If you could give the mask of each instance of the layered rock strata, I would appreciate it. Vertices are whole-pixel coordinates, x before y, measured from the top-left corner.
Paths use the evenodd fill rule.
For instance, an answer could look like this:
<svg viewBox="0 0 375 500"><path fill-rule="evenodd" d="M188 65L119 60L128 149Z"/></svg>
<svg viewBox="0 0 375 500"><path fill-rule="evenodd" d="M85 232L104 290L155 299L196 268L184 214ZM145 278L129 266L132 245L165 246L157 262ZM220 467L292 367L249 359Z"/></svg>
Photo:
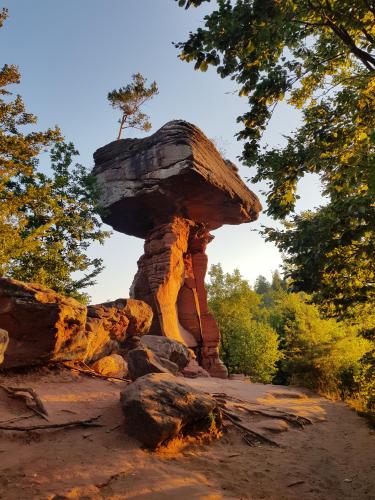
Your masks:
<svg viewBox="0 0 375 500"><path fill-rule="evenodd" d="M9 342L9 338L8 333L7 331L0 328L0 365L4 360L4 354L7 348Z"/></svg>
<svg viewBox="0 0 375 500"><path fill-rule="evenodd" d="M100 203L105 210L104 221L118 231L145 239L144 254L139 260L137 273L132 284L131 296L146 302L153 308L154 317L150 332L177 340L194 349L200 365L212 375L224 377L228 374L219 357L220 334L215 321L208 309L204 281L207 269L206 245L214 238L209 232L226 224L240 224L255 220L261 208L258 198L248 189L239 176L233 164L224 160L214 146L197 127L183 121L171 121L153 135L144 139L127 139L113 142L94 153L95 165L94 172L102 193Z"/></svg>
<svg viewBox="0 0 375 500"><path fill-rule="evenodd" d="M93 362L112 353L116 353L125 343L130 337L142 335L148 333L151 325L153 315L151 307L146 303L139 300L129 299L118 299L114 301L100 304L88 306L87 310L86 331L88 339L85 360L87 362Z"/></svg>
<svg viewBox="0 0 375 500"><path fill-rule="evenodd" d="M216 229L225 224L238 224L255 220L261 208L258 198L246 186L237 173L236 168L231 162L224 160L213 144L197 127L182 120L170 121L154 134L144 139L125 139L113 142L97 150L94 155L95 164L94 173L102 190L101 205L107 210L103 220L119 232L144 238L158 225L169 221L171 216L177 216L205 224L208 230Z"/></svg>
<svg viewBox="0 0 375 500"><path fill-rule="evenodd" d="M223 377L228 374L219 357L219 349L220 335L216 322L208 309L206 289L204 283L208 262L205 252L206 246L212 237L202 224L197 224L192 221L175 216L170 223L161 225L151 232L145 243L145 252L138 262L138 271L134 279L130 294L148 303L153 307L154 319L150 330L151 334L161 334L183 343L194 350L201 366L213 376Z"/></svg>
<svg viewBox="0 0 375 500"><path fill-rule="evenodd" d="M78 359L83 360L87 349L87 336L85 331L86 315L86 307L75 300L58 294L47 288L37 284L25 283L15 280L0 278L0 327L8 331L9 337L9 345L5 352L4 361L0 368L11 368L54 361Z"/></svg>
<svg viewBox="0 0 375 500"><path fill-rule="evenodd" d="M148 333L152 320L153 313L149 305L139 300L123 299L87 307L73 299L59 294L48 288L34 283L26 283L10 279L0 278L0 357L1 369L21 367L59 361L81 361L92 363L106 356L121 350L123 344Z"/></svg>

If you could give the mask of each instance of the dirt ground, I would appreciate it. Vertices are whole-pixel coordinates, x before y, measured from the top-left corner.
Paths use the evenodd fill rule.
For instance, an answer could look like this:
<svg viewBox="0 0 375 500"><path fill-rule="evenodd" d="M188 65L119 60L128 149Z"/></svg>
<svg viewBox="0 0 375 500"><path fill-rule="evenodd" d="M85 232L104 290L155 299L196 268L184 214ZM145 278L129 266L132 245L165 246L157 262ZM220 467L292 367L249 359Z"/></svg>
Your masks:
<svg viewBox="0 0 375 500"><path fill-rule="evenodd" d="M225 393L229 401L228 409L237 411L241 407L276 413L281 410L306 417L313 422L302 429L294 427L277 415L273 418L242 412L245 425L267 436L280 445L260 444L251 447L244 441L242 432L229 423L222 437L210 443L177 441L157 452L144 451L138 442L123 432L123 417L119 402L119 392L126 386L125 382L96 379L64 369L51 371L47 369L27 374L0 375L0 385L31 387L38 392L49 413L49 422L31 414L23 402L10 397L0 388L0 425L30 426L66 422L99 416L100 427L80 427L22 432L5 430L0 431L0 498L5 500L122 499L182 500L187 499L268 499L276 500L375 499L375 431L370 429L365 421L343 403L330 401L301 389L251 383L239 380L199 379L185 380L208 393Z"/></svg>

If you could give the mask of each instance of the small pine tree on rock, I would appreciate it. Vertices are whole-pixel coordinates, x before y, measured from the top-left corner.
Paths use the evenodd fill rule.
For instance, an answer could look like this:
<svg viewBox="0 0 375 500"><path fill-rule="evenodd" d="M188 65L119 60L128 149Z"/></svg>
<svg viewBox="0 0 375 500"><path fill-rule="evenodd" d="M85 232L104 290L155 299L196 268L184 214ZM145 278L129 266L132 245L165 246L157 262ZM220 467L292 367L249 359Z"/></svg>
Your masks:
<svg viewBox="0 0 375 500"><path fill-rule="evenodd" d="M112 107L121 111L122 115L119 121L120 125L117 140L121 138L122 131L126 128L135 128L144 131L149 131L151 128L151 124L147 115L141 111L141 107L159 93L157 84L154 80L149 87L146 86L147 80L142 74L137 73L132 76L132 83L113 91L109 92L107 97Z"/></svg>

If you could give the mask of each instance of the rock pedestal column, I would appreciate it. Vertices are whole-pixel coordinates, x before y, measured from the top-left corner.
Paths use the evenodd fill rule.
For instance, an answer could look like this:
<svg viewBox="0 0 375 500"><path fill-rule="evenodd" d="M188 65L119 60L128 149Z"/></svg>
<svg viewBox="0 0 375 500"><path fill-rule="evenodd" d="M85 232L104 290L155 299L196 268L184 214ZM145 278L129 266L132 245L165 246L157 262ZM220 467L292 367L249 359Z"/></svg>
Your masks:
<svg viewBox="0 0 375 500"><path fill-rule="evenodd" d="M151 231L145 241L145 252L138 262L138 271L134 279L131 291L131 295L150 304L154 311L154 320L150 333L164 335L184 343L195 351L201 366L214 376L219 377L227 377L227 370L219 357L220 332L213 317L208 310L207 297L204 281L207 270L207 257L205 253L206 245L213 238L203 225L180 217L174 217L169 224L162 224Z"/></svg>
<svg viewBox="0 0 375 500"><path fill-rule="evenodd" d="M214 239L212 235L202 227L199 227L191 233L189 244L189 250L192 256L193 272L195 280L196 293L198 297L202 338L202 345L200 353L200 364L211 375L217 377L227 377L228 373L226 368L219 357L220 331L214 318L208 309L207 296L207 292L205 286L205 278L208 266L208 258L205 252L207 244Z"/></svg>
<svg viewBox="0 0 375 500"><path fill-rule="evenodd" d="M209 232L228 224L233 225L248 223L256 219L262 207L257 197L246 185L238 174L238 169L229 161L223 158L212 143L199 128L183 120L174 120L166 124L153 134L141 139L126 139L114 141L99 149L94 153L95 165L93 172L100 189L100 205L103 209L103 221L122 233L145 239L145 251L138 263L138 270L132 286L132 297L143 300L153 307L154 315L151 333L176 339L195 350L200 364L213 376L226 376L227 372L218 355L220 335L215 321L208 309L204 280L207 269L206 245L212 238Z"/></svg>

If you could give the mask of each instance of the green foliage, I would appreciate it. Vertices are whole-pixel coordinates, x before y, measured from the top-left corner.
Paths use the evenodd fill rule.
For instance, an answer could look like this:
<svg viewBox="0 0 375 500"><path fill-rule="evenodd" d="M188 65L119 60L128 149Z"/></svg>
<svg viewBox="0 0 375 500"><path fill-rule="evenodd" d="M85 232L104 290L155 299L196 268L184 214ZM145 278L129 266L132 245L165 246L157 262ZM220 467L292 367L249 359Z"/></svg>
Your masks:
<svg viewBox="0 0 375 500"><path fill-rule="evenodd" d="M243 159L247 165L257 167L253 181L265 181L269 188L267 195L268 215L283 219L293 212L297 196L297 183L307 173L319 174L329 203L326 208L294 218L284 231L266 230L265 235L283 250L289 252L287 271L295 289L308 291L331 315L344 316L364 301L374 302L374 229L375 209L373 200L375 180L375 9L373 3L361 0L239 0L233 1L217 0L217 9L205 17L204 27L191 34L186 42L177 44L182 61L195 61L195 69L206 70L209 65L216 66L219 76L233 78L240 87L239 94L248 98L249 110L237 119L244 127L237 136L245 141ZM260 142L276 104L284 100L302 111L303 125L287 138L285 147L261 149ZM207 0L179 0L181 7L198 6Z"/></svg>
<svg viewBox="0 0 375 500"><path fill-rule="evenodd" d="M224 273L220 264L212 266L209 273L211 282L207 285L208 292L209 306L217 321L221 332L221 357L231 373L243 373L251 376L254 381L270 382L275 372L275 366L281 355L278 350L278 342L276 332L264 322L254 319L259 306L260 300L256 293L251 289L247 281L242 278L237 269L232 274Z"/></svg>
<svg viewBox="0 0 375 500"><path fill-rule="evenodd" d="M359 316L359 309L375 303L375 240L373 228L375 228L375 209L365 211L358 199L343 199L334 204L332 203L314 212L305 212L295 216L292 222L287 223L284 231L269 229L264 230L268 239L274 241L285 256L284 263L284 270L289 279L289 284L294 291L304 291L312 295L313 300L318 303L326 315L342 318Z"/></svg>
<svg viewBox="0 0 375 500"><path fill-rule="evenodd" d="M333 319L322 318L320 313L315 305L307 303L305 295L283 292L278 294L273 305L269 311L269 322L279 335L280 343L280 348L284 355L279 365L279 369L275 381L279 383L302 385L328 393L334 393L339 392L342 397L350 394L356 390L355 377L361 369L360 360L371 348L371 342L358 336L354 330L350 331L344 323L340 323Z"/></svg>
<svg viewBox="0 0 375 500"><path fill-rule="evenodd" d="M16 66L6 64L0 72L0 275L27 281L37 281L58 291L83 300L87 299L86 295L81 293L80 289L92 284L95 277L102 269L101 259L89 259L86 254L89 244L93 241L103 242L108 233L101 231L97 205L98 191L93 178L82 165L77 165L70 171L72 157L77 154L73 145L63 143L58 127L44 132L33 132L23 133L22 128L36 123L36 117L26 111L21 96L14 96L6 87L20 82L20 75ZM38 155L55 143L51 153L52 178L38 172ZM8 13L4 10L0 14L0 27ZM77 271L85 274L79 278L72 278Z"/></svg>
<svg viewBox="0 0 375 500"><path fill-rule="evenodd" d="M374 314L369 309L364 317L360 316L344 322L331 318L324 318L308 296L302 293L290 293L285 288L285 282L277 272L273 273L272 284L260 275L256 280L256 290L252 290L247 281L242 278L237 269L231 274L223 272L220 264L211 266L208 288L209 306L217 321L222 335L221 342L221 357L231 373L247 373L256 381L305 386L328 395L354 399L369 411L374 411L375 399L375 383L374 379L375 369L373 345L374 326ZM368 331L367 339L358 333Z"/></svg>
<svg viewBox="0 0 375 500"><path fill-rule="evenodd" d="M271 285L265 277L261 275L260 275L256 278L254 286L254 291L259 295L265 295L269 293L272 289Z"/></svg>
<svg viewBox="0 0 375 500"><path fill-rule="evenodd" d="M272 273L272 277L271 288L274 292L278 292L287 289L287 283L285 279L280 276L280 274L277 270Z"/></svg>
<svg viewBox="0 0 375 500"><path fill-rule="evenodd" d="M107 97L112 107L121 111L122 115L119 121L120 125L119 131L117 139L120 139L123 129L128 128L134 128L148 132L151 128L151 124L147 115L141 111L141 106L159 93L157 85L155 81L151 83L150 87L146 87L147 79L143 77L139 72L132 76L132 83L113 91L109 92Z"/></svg>
<svg viewBox="0 0 375 500"><path fill-rule="evenodd" d="M266 314L266 309L267 309L274 305L275 300L279 295L279 294L287 289L287 284L285 279L281 277L278 271L274 271L272 274L272 280L271 284L264 276L258 276L255 281L254 287L254 291L259 295L261 308L259 310L257 315Z"/></svg>
<svg viewBox="0 0 375 500"><path fill-rule="evenodd" d="M0 28L2 27L4 22L8 15L8 10L6 8L2 8L2 10L0 12Z"/></svg>
<svg viewBox="0 0 375 500"><path fill-rule="evenodd" d="M365 86L371 83L371 72L375 69L374 44L374 8L365 1L334 0L318 2L307 0L237 0L233 2L225 0L217 0L217 9L205 17L204 28L200 28L194 33L190 33L188 41L176 44L180 51L180 59L195 62L195 69L205 69L207 65L215 65L220 76L233 78L240 86L239 95L248 96L250 110L237 120L246 126L239 136L249 141L243 153L248 161L255 161L259 148L259 140L276 103L287 97L290 103L299 108L316 102L316 90L328 89L335 85L356 84L357 79L363 78ZM206 0L179 1L180 6L198 6Z"/></svg>
<svg viewBox="0 0 375 500"><path fill-rule="evenodd" d="M355 332L359 330L365 338L372 343L372 350L365 354L361 361L361 370L355 374L355 381L358 387L359 393L359 403L357 407L366 413L373 425L375 425L375 325L375 311L369 307L361 311L361 320L360 325L351 325Z"/></svg>
<svg viewBox="0 0 375 500"><path fill-rule="evenodd" d="M67 144L62 142L55 145L51 152L51 162L52 178L39 173L21 177L19 183L14 184L13 189L15 196L21 196L32 187L39 197L23 205L22 211L25 215L27 222L20 236L22 240L28 240L30 234L39 235L31 250L22 245L22 252L16 257L9 258L5 266L5 275L25 281L34 281L50 287L59 292L83 300L87 299L85 295L78 291L95 283L94 279L103 270L102 259L90 259L87 255L87 249L94 240L102 244L109 233L102 230L97 202L99 194L95 179L82 165L77 164L71 169L73 157L79 154L72 143ZM73 278L75 272L80 272L80 277Z"/></svg>
<svg viewBox="0 0 375 500"><path fill-rule="evenodd" d="M57 128L43 132L33 132L23 133L22 128L36 123L36 117L26 111L22 98L18 95L13 95L6 87L12 84L20 84L20 75L17 66L5 64L0 71L0 275L4 274L8 261L21 255L24 250L31 251L38 243L39 234L44 228L39 228L34 232L28 231L27 237L22 236L28 224L28 217L23 207L33 205L37 211L38 201L44 197L44 191L33 184L27 185L20 193L16 188L22 178L26 176L30 177L34 175L37 163L36 157L53 142L61 139L60 133ZM0 27L8 15L4 8L0 13Z"/></svg>
<svg viewBox="0 0 375 500"><path fill-rule="evenodd" d="M355 373L355 381L359 388L360 393L360 397L365 403L365 408L375 423L375 349L370 352L366 353L362 360L362 364L359 373Z"/></svg>

